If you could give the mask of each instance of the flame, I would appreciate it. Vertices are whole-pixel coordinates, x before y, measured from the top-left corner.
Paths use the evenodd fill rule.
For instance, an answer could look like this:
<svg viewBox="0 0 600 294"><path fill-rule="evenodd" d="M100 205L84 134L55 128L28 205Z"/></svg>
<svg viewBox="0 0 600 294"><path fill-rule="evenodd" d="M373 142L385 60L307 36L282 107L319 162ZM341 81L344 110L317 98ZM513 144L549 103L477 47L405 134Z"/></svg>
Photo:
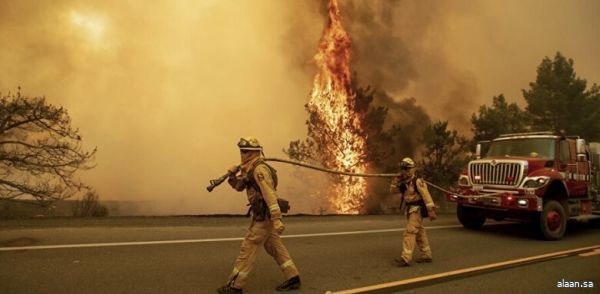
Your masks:
<svg viewBox="0 0 600 294"><path fill-rule="evenodd" d="M312 131L318 134L322 142L319 147L322 164L333 169L362 173L366 168L364 161L366 145L364 133L361 124L363 117L355 111L355 94L352 89L350 65L351 49L351 42L347 33L343 28L337 0L330 0L328 8L329 21L318 47L318 51L314 58L319 70L315 76L310 101L306 106L313 122ZM366 182L364 178L342 176L331 188L329 200L331 205L337 213L358 214L363 205L366 194Z"/></svg>

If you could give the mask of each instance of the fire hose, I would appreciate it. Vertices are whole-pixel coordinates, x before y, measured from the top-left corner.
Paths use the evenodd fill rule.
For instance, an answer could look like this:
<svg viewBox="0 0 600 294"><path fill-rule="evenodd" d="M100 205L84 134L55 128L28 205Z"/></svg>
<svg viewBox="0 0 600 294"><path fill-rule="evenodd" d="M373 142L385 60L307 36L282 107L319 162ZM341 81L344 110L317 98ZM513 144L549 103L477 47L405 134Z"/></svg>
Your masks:
<svg viewBox="0 0 600 294"><path fill-rule="evenodd" d="M317 166L302 162L290 160L275 158L264 158L265 161L269 161L285 163L305 167L311 169L318 170L324 172L343 175L349 176L366 177L374 177L391 178L399 176L403 174L397 173L357 173L334 170L329 169L322 167ZM432 183L426 180L422 179L425 183L433 187L438 190L448 194L453 194L465 198L485 198L497 195L504 194L500 192L481 195L465 195L450 191Z"/></svg>
<svg viewBox="0 0 600 294"><path fill-rule="evenodd" d="M372 177L391 178L399 176L403 174L397 173L358 173L334 170L298 161L282 159L278 158L263 158L264 161L268 161L284 163L303 167L328 173L350 176L365 177ZM456 195L460 197L467 198L485 198L497 195L504 194L502 193L493 193L482 195L465 195L450 191L423 179L424 182L438 190L448 194ZM225 179L230 176L230 171L228 173L219 178L210 181L210 185L206 189L210 192L217 186L221 184Z"/></svg>

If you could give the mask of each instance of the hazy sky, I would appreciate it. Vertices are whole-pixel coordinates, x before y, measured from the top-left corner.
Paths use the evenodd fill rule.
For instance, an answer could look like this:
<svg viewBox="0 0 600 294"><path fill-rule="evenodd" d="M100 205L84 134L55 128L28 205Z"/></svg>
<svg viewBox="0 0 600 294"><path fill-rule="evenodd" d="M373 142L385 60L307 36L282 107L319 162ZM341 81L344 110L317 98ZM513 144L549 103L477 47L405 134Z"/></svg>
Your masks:
<svg viewBox="0 0 600 294"><path fill-rule="evenodd" d="M242 136L253 135L260 139L268 156L283 157L282 149L292 140L305 137L305 107L315 71L311 61L324 24L323 5L318 1L144 1L0 1L0 92L15 91L19 85L26 96L46 96L51 103L63 105L68 109L88 148L98 147L95 169L81 173L81 178L96 188L102 199L146 201L149 213L245 213L245 196L222 185L209 195L205 189L209 179L219 176L240 158L235 143ZM373 85L399 99L415 97L434 119L450 120L454 128L469 130L468 117L482 104L491 102L492 95L504 93L509 101L523 102L520 91L534 80L536 67L544 56L553 56L558 51L575 60L575 71L590 83L600 83L600 1L466 1L384 1L342 2L342 9L356 52L353 65L362 83ZM281 195L292 200L292 212L316 212L318 201L308 196L313 187L289 177L290 168L276 165L280 170Z"/></svg>

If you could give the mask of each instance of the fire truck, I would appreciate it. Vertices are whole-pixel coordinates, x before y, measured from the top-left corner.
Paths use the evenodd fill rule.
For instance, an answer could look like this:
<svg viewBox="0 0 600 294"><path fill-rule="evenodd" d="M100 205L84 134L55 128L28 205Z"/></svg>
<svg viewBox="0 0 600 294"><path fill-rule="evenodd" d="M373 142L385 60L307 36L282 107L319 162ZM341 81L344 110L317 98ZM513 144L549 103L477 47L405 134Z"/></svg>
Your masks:
<svg viewBox="0 0 600 294"><path fill-rule="evenodd" d="M447 201L457 203L457 218L465 228L474 229L479 228L485 223L486 219L532 221L545 240L559 240L564 236L568 221L587 221L600 217L600 201L599 197L600 179L600 143L586 143L584 139L574 136L568 136L546 132L506 134L492 140L478 143L475 154L477 159L469 162L467 168L461 173L455 193L446 194Z"/></svg>

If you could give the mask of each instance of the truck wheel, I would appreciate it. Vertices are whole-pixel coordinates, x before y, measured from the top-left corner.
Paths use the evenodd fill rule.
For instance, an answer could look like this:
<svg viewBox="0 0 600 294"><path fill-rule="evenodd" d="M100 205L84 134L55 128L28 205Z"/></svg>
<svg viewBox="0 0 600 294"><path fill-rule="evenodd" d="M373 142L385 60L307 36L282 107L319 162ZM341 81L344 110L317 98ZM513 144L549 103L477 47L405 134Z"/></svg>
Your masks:
<svg viewBox="0 0 600 294"><path fill-rule="evenodd" d="M563 206L558 202L554 200L550 200L545 203L542 211L539 218L539 227L544 239L549 240L559 240L563 237L566 230L567 223L567 219L565 211Z"/></svg>
<svg viewBox="0 0 600 294"><path fill-rule="evenodd" d="M462 205L457 205L457 217L460 222L465 228L472 229L476 229L481 228L485 221L485 216L482 210L475 208L470 207L466 207Z"/></svg>

